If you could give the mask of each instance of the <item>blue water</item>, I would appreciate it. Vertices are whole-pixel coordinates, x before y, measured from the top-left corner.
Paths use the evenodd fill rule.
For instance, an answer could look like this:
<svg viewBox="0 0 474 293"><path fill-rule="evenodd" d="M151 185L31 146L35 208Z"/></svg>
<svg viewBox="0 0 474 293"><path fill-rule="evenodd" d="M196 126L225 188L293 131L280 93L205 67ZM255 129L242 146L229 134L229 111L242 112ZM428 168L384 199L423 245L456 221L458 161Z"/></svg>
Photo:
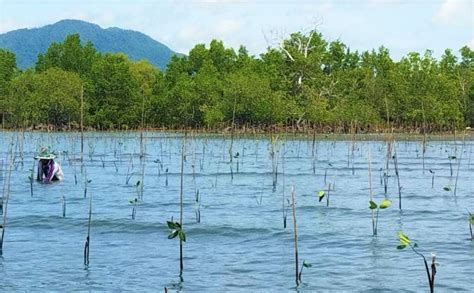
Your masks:
<svg viewBox="0 0 474 293"><path fill-rule="evenodd" d="M267 137L251 137L235 139L232 152L240 156L233 159L233 180L231 174L229 160L230 138L221 136L191 136L187 137L184 182L184 228L188 236L184 246L184 264L183 283L179 277L179 240L168 238L167 220L179 218L179 195L182 134L149 132L145 140L144 179L141 176L139 133L86 133L83 171L79 162L80 142L78 133L6 133L0 133L0 157L3 172L0 182L4 184L8 144L15 144L16 162L13 169L3 256L0 260L1 291L49 290L66 291L77 290L112 291L116 290L161 291L166 287L171 291L245 292L266 291L339 291L421 292L429 289L422 259L410 250L397 250L397 231L403 231L418 243L420 252L430 259L430 252L436 252L439 265L435 283L439 291L472 291L472 271L474 267L474 241L469 240L468 210L474 212L474 169L473 140L466 140L464 148L461 141L428 141L423 172L421 141L397 141L403 212L398 209L398 192L393 162L390 160L387 196L394 202L390 208L380 211L377 236L372 236L371 213L368 207L368 158L371 157L373 195L378 203L385 197L380 168L385 168L386 144L383 140L357 141L352 155L350 140L317 140L313 158L312 140L280 136L275 146L278 165L278 183L273 191L271 144ZM47 185L35 182L32 198L28 178L35 154L42 144L57 151L66 178L63 182ZM309 261L313 267L304 270L301 285L297 289L294 278L294 249L292 214L288 204L291 186L295 187L300 261ZM90 195L93 203L89 268L83 265L83 250L86 237ZM137 196L137 180L143 181L143 199L138 206L135 220L131 220L132 206L129 201ZM330 184L334 184L328 208L325 199L318 203L317 192ZM196 223L195 190L201 194L201 223ZM288 227L283 229L282 200L288 212ZM453 193L459 158L461 162L456 197ZM66 218L62 217L61 196L66 198ZM84 200L85 174L89 178L88 195ZM458 157L452 161L453 176L450 175L450 155ZM429 169L436 173L432 189ZM133 173L127 185L127 173Z"/></svg>

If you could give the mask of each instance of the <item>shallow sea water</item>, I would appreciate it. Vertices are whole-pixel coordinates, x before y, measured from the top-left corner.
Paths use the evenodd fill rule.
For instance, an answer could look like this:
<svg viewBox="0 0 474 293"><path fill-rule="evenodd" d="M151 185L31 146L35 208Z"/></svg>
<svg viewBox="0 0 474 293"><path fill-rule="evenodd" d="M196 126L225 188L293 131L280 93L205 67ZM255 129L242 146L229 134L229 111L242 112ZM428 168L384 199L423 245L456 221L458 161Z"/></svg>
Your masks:
<svg viewBox="0 0 474 293"><path fill-rule="evenodd" d="M166 286L170 291L229 292L283 291L418 292L428 291L428 284L422 259L409 250L397 250L397 231L403 231L418 243L420 251L428 258L435 251L439 264L435 287L441 292L473 291L474 241L469 240L468 210L474 213L474 142L434 141L428 141L424 172L421 141L400 141L396 143L402 194L402 212L398 207L398 191L393 161L390 159L387 196L394 202L390 208L379 211L378 236L372 236L371 213L368 207L368 158L371 158L373 195L379 203L385 196L381 178L386 166L386 143L382 141L356 141L352 153L352 142L341 140L316 140L314 152L312 140L280 136L275 148L278 165L277 185L273 188L271 144L267 136L237 138L233 143L233 157L232 179L229 160L230 137L202 135L187 137L184 182L184 228L188 236L184 246L184 264L183 283L179 278L179 240L168 240L167 220L179 218L180 173L182 133L147 132L145 136L144 179L141 170L139 132L86 133L85 137L84 166L82 173L79 158L80 142L78 133L18 133L0 132L1 184L5 182L6 162L9 144L15 144L16 162L12 171L11 188L3 255L0 259L1 291L68 291L72 290L99 291L162 291ZM32 197L28 179L34 156L41 145L49 146L58 153L65 176L64 182L51 184L34 183ZM294 251L292 215L288 203L293 185L296 193L300 264L304 259L313 265L303 271L303 283L296 289L294 278ZM93 203L89 268L83 265L83 250L86 237L90 195ZM132 205L128 202L137 196L137 180L143 181L143 199L138 206L135 220L131 219ZM318 202L317 191L327 188L328 183L334 184L328 208L325 200ZM196 222L195 194L198 189L201 197L201 223ZM283 229L282 202L288 212L288 227ZM456 197L453 193L459 160L461 160ZM66 198L66 217L62 217L61 196ZM88 196L84 198L85 173L89 179ZM457 156L451 162L453 177L448 156ZM432 174L436 175L432 189Z"/></svg>

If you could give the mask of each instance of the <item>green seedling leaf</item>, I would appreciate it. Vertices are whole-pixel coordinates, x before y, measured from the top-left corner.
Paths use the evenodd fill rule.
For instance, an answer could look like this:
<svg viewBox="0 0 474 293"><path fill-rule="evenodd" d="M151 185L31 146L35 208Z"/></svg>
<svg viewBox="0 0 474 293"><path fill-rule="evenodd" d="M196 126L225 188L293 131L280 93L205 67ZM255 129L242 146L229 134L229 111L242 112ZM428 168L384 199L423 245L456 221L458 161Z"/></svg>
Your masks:
<svg viewBox="0 0 474 293"><path fill-rule="evenodd" d="M398 245L397 248L397 249L401 249L400 250L405 248L408 246L406 245L400 244L402 245Z"/></svg>
<svg viewBox="0 0 474 293"><path fill-rule="evenodd" d="M184 231L180 230L178 234L179 235L179 239L184 242L186 241L186 236Z"/></svg>
<svg viewBox="0 0 474 293"><path fill-rule="evenodd" d="M450 191L452 189L450 187L446 186L442 188L444 189L442 190L446 191Z"/></svg>
<svg viewBox="0 0 474 293"><path fill-rule="evenodd" d="M413 247L416 248L418 247L418 244L416 243L414 243Z"/></svg>
<svg viewBox="0 0 474 293"><path fill-rule="evenodd" d="M369 208L372 209L372 210L377 208L378 207L377 204L373 201L369 201Z"/></svg>
<svg viewBox="0 0 474 293"><path fill-rule="evenodd" d="M179 223L170 221L167 221L167 225L169 229L174 230L179 230L180 228L180 227Z"/></svg>
<svg viewBox="0 0 474 293"><path fill-rule="evenodd" d="M469 221L470 224L473 225L474 225L474 214L470 214Z"/></svg>
<svg viewBox="0 0 474 293"><path fill-rule="evenodd" d="M407 234L406 236L403 232L398 232L398 235L401 245L405 245L405 246L410 244L411 242L412 241L408 238Z"/></svg>
<svg viewBox="0 0 474 293"><path fill-rule="evenodd" d="M304 262L303 260L303 265L305 268L309 268L312 267L312 264L308 262L305 260Z"/></svg>
<svg viewBox="0 0 474 293"><path fill-rule="evenodd" d="M168 239L172 239L176 237L177 235L178 237L179 232L178 230L174 230L168 235Z"/></svg>
<svg viewBox="0 0 474 293"><path fill-rule="evenodd" d="M452 160L456 159L456 156L448 156L448 159Z"/></svg>
<svg viewBox="0 0 474 293"><path fill-rule="evenodd" d="M87 183L91 183L93 181L91 180L87 180Z"/></svg>
<svg viewBox="0 0 474 293"><path fill-rule="evenodd" d="M139 179L136 184L136 186L139 186L141 182L140 181Z"/></svg>
<svg viewBox="0 0 474 293"><path fill-rule="evenodd" d="M318 192L319 202L321 202L325 195L326 194L325 191L322 190Z"/></svg>
<svg viewBox="0 0 474 293"><path fill-rule="evenodd" d="M392 203L392 201L388 199L384 199L380 204L380 209L385 209L389 207Z"/></svg>

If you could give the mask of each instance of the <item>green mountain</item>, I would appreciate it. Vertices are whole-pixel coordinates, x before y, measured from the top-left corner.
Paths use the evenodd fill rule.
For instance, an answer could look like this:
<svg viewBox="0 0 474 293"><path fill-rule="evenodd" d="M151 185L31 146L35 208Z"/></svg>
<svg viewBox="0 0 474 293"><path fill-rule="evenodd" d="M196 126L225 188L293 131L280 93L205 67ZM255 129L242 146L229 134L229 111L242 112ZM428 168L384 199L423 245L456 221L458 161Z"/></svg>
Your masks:
<svg viewBox="0 0 474 293"><path fill-rule="evenodd" d="M8 32L0 35L0 48L5 48L10 50L16 54L18 68L19 67L24 69L35 64L38 54L45 52L52 42L62 42L68 34L79 33L82 42L91 41L99 52L122 52L126 54L133 60L145 59L159 68L164 69L171 58L175 53L166 46L161 43L142 33L136 31L120 29L115 27L104 29L97 25L83 21L77 20L62 20L54 24L32 29L21 29Z"/></svg>

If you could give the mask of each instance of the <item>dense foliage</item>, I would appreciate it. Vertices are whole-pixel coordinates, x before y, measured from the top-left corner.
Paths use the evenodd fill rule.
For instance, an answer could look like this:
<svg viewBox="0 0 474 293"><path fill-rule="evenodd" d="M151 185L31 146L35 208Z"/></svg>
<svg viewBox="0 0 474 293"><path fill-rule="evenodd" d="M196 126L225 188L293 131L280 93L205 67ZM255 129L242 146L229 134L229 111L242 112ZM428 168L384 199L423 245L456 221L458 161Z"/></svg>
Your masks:
<svg viewBox="0 0 474 293"><path fill-rule="evenodd" d="M236 52L215 39L208 47L199 43L185 56L174 56L164 72L145 61L132 62L125 54L98 53L91 42L82 45L78 35L70 35L61 43L52 43L46 53L39 55L35 67L22 71L16 68L14 54L0 49L0 110L7 125L13 127L24 127L41 124L48 124L60 127L78 125L80 117L80 97L83 92L86 125L99 129L136 128L145 125L149 127L207 127L214 128L232 125L264 127L269 126L312 126L329 131L347 131L352 127L367 130L390 126L408 129L445 130L474 124L474 52L468 46L461 48L459 58L449 49L445 51L440 60L436 60L428 49L424 54L412 53L394 62L386 48L358 53L339 41L328 42L317 31L306 34L294 33L275 48L270 48L258 57L250 56L243 46Z"/></svg>
<svg viewBox="0 0 474 293"><path fill-rule="evenodd" d="M17 66L23 70L35 64L38 54L47 50L51 43L56 42L62 42L68 34L78 33L83 41L92 41L98 52L123 52L128 55L130 59L134 60L147 59L154 65L162 69L166 68L166 66L174 52L161 43L140 32L115 28L104 29L95 24L77 20L62 20L56 23L38 28L14 30L0 35L0 48L8 49L16 54L17 58Z"/></svg>

